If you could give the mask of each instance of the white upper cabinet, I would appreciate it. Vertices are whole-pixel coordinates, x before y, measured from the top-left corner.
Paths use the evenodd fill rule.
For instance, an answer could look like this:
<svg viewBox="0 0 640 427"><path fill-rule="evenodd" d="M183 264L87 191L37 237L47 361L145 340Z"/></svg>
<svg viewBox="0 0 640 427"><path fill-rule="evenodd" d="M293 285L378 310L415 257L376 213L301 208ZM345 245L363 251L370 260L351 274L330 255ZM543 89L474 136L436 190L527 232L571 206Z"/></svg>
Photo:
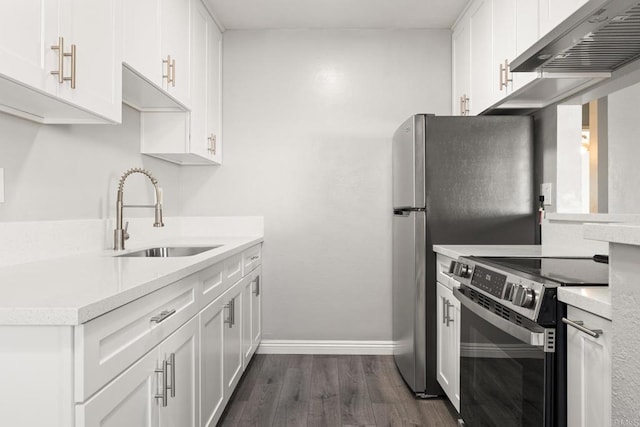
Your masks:
<svg viewBox="0 0 640 427"><path fill-rule="evenodd" d="M589 0L539 0L539 30L540 36L543 36L587 2Z"/></svg>
<svg viewBox="0 0 640 427"><path fill-rule="evenodd" d="M220 164L222 160L222 150L220 134L220 60L222 35L209 13L200 0L193 0L191 31L191 73L192 87L191 96L192 102L190 151L195 155L216 164Z"/></svg>
<svg viewBox="0 0 640 427"><path fill-rule="evenodd" d="M190 106L190 54L189 50L190 32L189 28L191 0L162 0L162 6L160 11L162 28L161 35L162 64L163 76L163 87L177 99L187 106Z"/></svg>
<svg viewBox="0 0 640 427"><path fill-rule="evenodd" d="M6 0L0 0L0 6L5 12L0 15L0 110L42 123L94 123L117 122L121 121L122 0L53 0L49 1L25 0L18 2Z"/></svg>
<svg viewBox="0 0 640 427"><path fill-rule="evenodd" d="M469 18L469 23L471 46L470 68L471 72L471 92L469 109L471 115L477 115L492 104L494 99L494 92L489 84L492 79L493 62L492 59L492 0L477 0L471 7Z"/></svg>
<svg viewBox="0 0 640 427"><path fill-rule="evenodd" d="M124 62L126 66L125 75L125 101L134 108L143 111L154 110L158 108L188 111L190 107L190 54L189 50L190 34L190 16L191 4L190 0L137 0L124 2ZM171 100L175 100L179 104L172 104ZM167 94L171 95L167 101ZM153 84L149 88L148 83Z"/></svg>
<svg viewBox="0 0 640 427"><path fill-rule="evenodd" d="M470 37L468 19L462 19L454 29L452 36L452 48L453 88L452 115L468 115L468 110L470 90L470 48Z"/></svg>
<svg viewBox="0 0 640 427"><path fill-rule="evenodd" d="M185 68L190 70L189 82L190 86L190 113L159 110L143 111L141 115L141 152L145 154L183 165L220 165L222 161L221 118L221 52L222 34L207 9L200 0L191 0L190 37L190 66ZM173 95L173 87L169 86L166 91Z"/></svg>

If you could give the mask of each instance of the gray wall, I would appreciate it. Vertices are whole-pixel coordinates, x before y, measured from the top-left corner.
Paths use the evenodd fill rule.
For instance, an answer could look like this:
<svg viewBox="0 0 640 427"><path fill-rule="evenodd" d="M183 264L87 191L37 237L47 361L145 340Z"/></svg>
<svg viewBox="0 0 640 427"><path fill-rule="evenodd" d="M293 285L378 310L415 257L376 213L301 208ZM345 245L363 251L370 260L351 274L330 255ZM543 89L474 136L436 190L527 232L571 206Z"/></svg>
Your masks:
<svg viewBox="0 0 640 427"><path fill-rule="evenodd" d="M0 113L0 167L5 169L5 203L0 204L0 221L24 221L111 218L115 216L115 199L118 181L122 173L130 167L143 166L152 171L165 191L165 215L175 215L179 214L179 167L139 154L139 113L123 105L123 121L121 125L41 125ZM136 175L127 180L125 191L125 201L132 203L145 203L153 200L151 188L142 175ZM152 211L127 211L128 216L152 215Z"/></svg>
<svg viewBox="0 0 640 427"><path fill-rule="evenodd" d="M290 31L229 31L225 33L224 75L224 166L218 169L185 168L182 175L183 213L190 215L265 215L264 275L265 286L263 311L265 339L332 340L391 340L391 137L396 128L410 115L421 112L450 114L450 31L294 30Z"/></svg>

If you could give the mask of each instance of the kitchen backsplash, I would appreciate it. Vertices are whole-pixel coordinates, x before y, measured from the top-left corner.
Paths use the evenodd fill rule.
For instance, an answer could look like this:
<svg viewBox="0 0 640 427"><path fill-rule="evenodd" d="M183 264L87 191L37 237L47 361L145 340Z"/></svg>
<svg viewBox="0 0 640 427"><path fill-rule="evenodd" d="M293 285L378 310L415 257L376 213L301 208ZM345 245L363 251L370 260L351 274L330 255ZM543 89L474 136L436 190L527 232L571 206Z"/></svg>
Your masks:
<svg viewBox="0 0 640 427"><path fill-rule="evenodd" d="M0 267L84 253L111 249L113 244L113 219L104 219L82 220L15 222L0 222ZM143 245L147 242L183 237L241 237L257 235L263 235L263 218L255 216L239 217L201 217L165 217L165 228L152 228L153 218L128 218L130 238L127 242L127 246Z"/></svg>

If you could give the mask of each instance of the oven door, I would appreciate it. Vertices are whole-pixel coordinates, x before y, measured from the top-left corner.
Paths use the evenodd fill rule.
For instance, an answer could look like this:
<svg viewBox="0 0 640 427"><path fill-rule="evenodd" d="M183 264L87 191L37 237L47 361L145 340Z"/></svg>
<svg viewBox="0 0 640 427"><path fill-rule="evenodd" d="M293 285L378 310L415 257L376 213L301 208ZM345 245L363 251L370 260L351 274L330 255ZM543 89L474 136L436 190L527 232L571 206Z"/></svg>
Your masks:
<svg viewBox="0 0 640 427"><path fill-rule="evenodd" d="M507 308L468 288L454 289L454 294L461 303L460 386L460 414L466 427L487 426L508 426L512 427L527 426L553 426L554 365L553 338L554 334L527 319L519 319L519 325L505 318L512 317ZM471 298L480 299L481 305Z"/></svg>

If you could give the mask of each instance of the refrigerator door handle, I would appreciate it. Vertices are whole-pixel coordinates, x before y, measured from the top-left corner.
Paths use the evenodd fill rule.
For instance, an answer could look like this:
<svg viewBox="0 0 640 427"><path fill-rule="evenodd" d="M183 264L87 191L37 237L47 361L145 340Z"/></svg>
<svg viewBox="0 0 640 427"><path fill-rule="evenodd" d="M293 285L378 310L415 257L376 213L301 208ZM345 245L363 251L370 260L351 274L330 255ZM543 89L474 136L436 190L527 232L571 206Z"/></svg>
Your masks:
<svg viewBox="0 0 640 427"><path fill-rule="evenodd" d="M394 215L397 216L409 216L411 212L425 212L425 208L409 207L404 207L402 208L394 208Z"/></svg>

